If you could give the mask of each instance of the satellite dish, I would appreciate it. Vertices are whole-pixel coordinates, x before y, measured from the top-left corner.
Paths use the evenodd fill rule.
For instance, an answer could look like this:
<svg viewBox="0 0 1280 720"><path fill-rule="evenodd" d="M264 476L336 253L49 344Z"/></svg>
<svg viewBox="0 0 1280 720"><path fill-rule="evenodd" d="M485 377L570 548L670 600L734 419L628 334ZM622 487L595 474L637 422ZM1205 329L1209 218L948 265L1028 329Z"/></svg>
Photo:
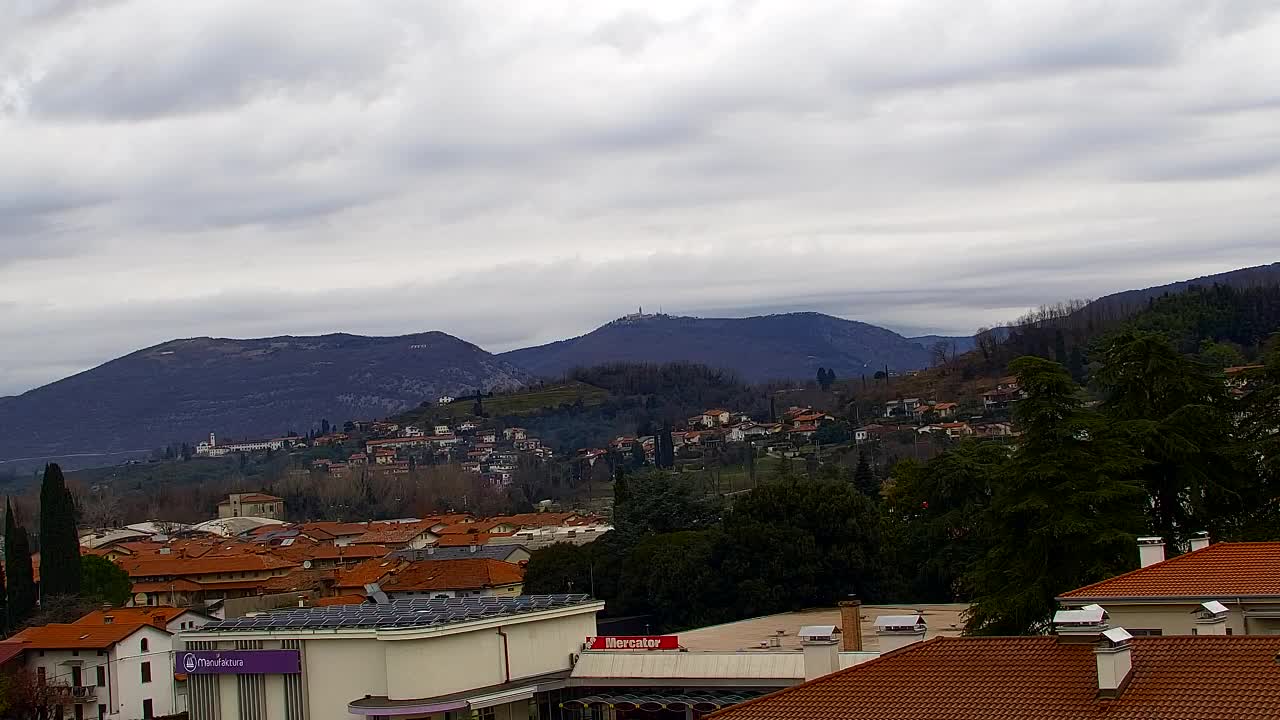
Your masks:
<svg viewBox="0 0 1280 720"><path fill-rule="evenodd" d="M312 561L310 560L304 560L303 564L302 562L302 567L305 569L311 569L312 567Z"/></svg>

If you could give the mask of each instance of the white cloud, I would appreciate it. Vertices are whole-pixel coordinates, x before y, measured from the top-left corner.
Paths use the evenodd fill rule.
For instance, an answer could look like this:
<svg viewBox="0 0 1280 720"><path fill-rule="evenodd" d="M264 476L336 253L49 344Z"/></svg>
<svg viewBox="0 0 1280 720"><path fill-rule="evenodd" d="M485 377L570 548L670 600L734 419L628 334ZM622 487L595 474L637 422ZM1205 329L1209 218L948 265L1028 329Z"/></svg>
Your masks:
<svg viewBox="0 0 1280 720"><path fill-rule="evenodd" d="M144 345L179 335L250 335L336 331L395 333L441 328L497 350L579 333L637 304L706 315L814 308L907 331L966 332L1042 301L1109 292L1274 260L1275 188L1280 172L1280 17L1273 2L1166 0L1013 3L708 1L528 3L315 0L305 5L229 0L21 0L0 10L0 391L18 391Z"/></svg>

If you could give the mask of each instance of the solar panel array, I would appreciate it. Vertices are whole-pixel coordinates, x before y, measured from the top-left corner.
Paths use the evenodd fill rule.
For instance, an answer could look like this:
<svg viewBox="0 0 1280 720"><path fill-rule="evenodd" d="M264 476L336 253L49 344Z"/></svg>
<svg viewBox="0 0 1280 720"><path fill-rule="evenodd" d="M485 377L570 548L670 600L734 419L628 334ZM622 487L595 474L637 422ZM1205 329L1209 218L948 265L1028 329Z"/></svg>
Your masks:
<svg viewBox="0 0 1280 720"><path fill-rule="evenodd" d="M435 627L475 620L570 606L588 602L591 596L584 594L555 594L508 597L481 597L437 599L419 598L396 600L386 604L366 604L280 610L253 616L212 622L202 626L201 631L222 631L369 628L381 629Z"/></svg>

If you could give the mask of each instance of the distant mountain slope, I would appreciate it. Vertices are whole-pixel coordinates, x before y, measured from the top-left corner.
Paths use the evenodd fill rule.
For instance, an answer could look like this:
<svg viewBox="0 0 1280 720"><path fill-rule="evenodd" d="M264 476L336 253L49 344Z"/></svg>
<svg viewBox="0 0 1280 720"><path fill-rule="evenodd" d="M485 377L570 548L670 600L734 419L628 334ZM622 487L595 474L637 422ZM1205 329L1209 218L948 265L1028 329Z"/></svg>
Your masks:
<svg viewBox="0 0 1280 720"><path fill-rule="evenodd" d="M927 350L931 350L937 343L941 342L947 344L949 353L964 353L974 349L977 343L974 336L952 336L926 335L907 338L912 342L921 346Z"/></svg>
<svg viewBox="0 0 1280 720"><path fill-rule="evenodd" d="M693 362L732 370L748 381L779 379L811 379L819 367L833 368L838 377L851 377L889 367L898 370L928 367L928 349L892 331L872 325L816 313L793 313L736 319L680 317L662 315L630 316L610 323L580 337L503 353L500 357L543 377L556 377L570 369L616 362Z"/></svg>
<svg viewBox="0 0 1280 720"><path fill-rule="evenodd" d="M0 460L144 450L176 442L194 442L212 430L225 438L275 437L291 429L303 433L322 418L340 425L345 420L384 417L441 395L473 392L478 388L515 388L530 379L529 374L469 343L438 331L397 337L365 337L344 334L240 340L204 338L175 340L127 355L90 370L0 402Z"/></svg>
<svg viewBox="0 0 1280 720"><path fill-rule="evenodd" d="M1151 299L1184 292L1193 286L1208 287L1216 284L1240 288L1246 288L1280 283L1280 261L1272 264L1251 267L1148 288L1123 291L1099 298L1089 303L1080 314L1087 316L1123 317L1130 315L1147 306Z"/></svg>

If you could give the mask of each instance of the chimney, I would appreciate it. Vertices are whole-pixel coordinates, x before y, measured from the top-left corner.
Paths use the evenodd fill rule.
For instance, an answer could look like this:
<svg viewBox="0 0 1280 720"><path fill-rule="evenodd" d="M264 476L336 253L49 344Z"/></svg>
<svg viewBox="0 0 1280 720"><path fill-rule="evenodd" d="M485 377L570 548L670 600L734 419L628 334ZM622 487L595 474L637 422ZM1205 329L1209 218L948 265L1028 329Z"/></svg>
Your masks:
<svg viewBox="0 0 1280 720"><path fill-rule="evenodd" d="M1101 638L1095 648L1098 684L1098 697L1118 699L1131 675L1132 665L1131 643L1132 637L1125 629L1117 627L1106 630L1101 634Z"/></svg>
<svg viewBox="0 0 1280 720"><path fill-rule="evenodd" d="M426 555L430 556L435 554L435 549L436 549L434 545L430 545L426 547Z"/></svg>
<svg viewBox="0 0 1280 720"><path fill-rule="evenodd" d="M1052 622L1054 631L1060 644L1075 643L1092 643L1097 641L1102 632L1110 628L1106 622L1108 615L1100 605L1092 604L1076 609L1060 610L1054 613Z"/></svg>
<svg viewBox="0 0 1280 720"><path fill-rule="evenodd" d="M851 652L859 652L863 650L861 631L861 622L860 618L861 602L857 596L850 595L848 599L839 603L841 619L842 651Z"/></svg>
<svg viewBox="0 0 1280 720"><path fill-rule="evenodd" d="M836 637L841 634L840 629L833 626L806 626L801 628L798 634L802 641L805 680L809 681L835 672L840 669L839 660L839 641Z"/></svg>
<svg viewBox="0 0 1280 720"><path fill-rule="evenodd" d="M1192 634L1201 636L1210 635L1225 636L1227 632L1227 621L1230 610L1221 602L1215 600L1203 603L1192 613L1196 616L1192 630Z"/></svg>
<svg viewBox="0 0 1280 720"><path fill-rule="evenodd" d="M477 545L473 543L469 546L470 553L476 553L478 549L478 545Z"/></svg>
<svg viewBox="0 0 1280 720"><path fill-rule="evenodd" d="M1165 544L1163 538L1159 537L1139 537L1137 540L1139 550L1140 566L1144 568L1165 561Z"/></svg>
<svg viewBox="0 0 1280 720"><path fill-rule="evenodd" d="M880 653L883 655L906 646L922 641L925 637L927 630L926 623L920 614L900 616L878 616L875 621L876 632L878 637Z"/></svg>
<svg viewBox="0 0 1280 720"><path fill-rule="evenodd" d="M1189 541L1190 551L1195 552L1209 547L1210 543L1209 533L1206 531L1200 531L1192 535Z"/></svg>

